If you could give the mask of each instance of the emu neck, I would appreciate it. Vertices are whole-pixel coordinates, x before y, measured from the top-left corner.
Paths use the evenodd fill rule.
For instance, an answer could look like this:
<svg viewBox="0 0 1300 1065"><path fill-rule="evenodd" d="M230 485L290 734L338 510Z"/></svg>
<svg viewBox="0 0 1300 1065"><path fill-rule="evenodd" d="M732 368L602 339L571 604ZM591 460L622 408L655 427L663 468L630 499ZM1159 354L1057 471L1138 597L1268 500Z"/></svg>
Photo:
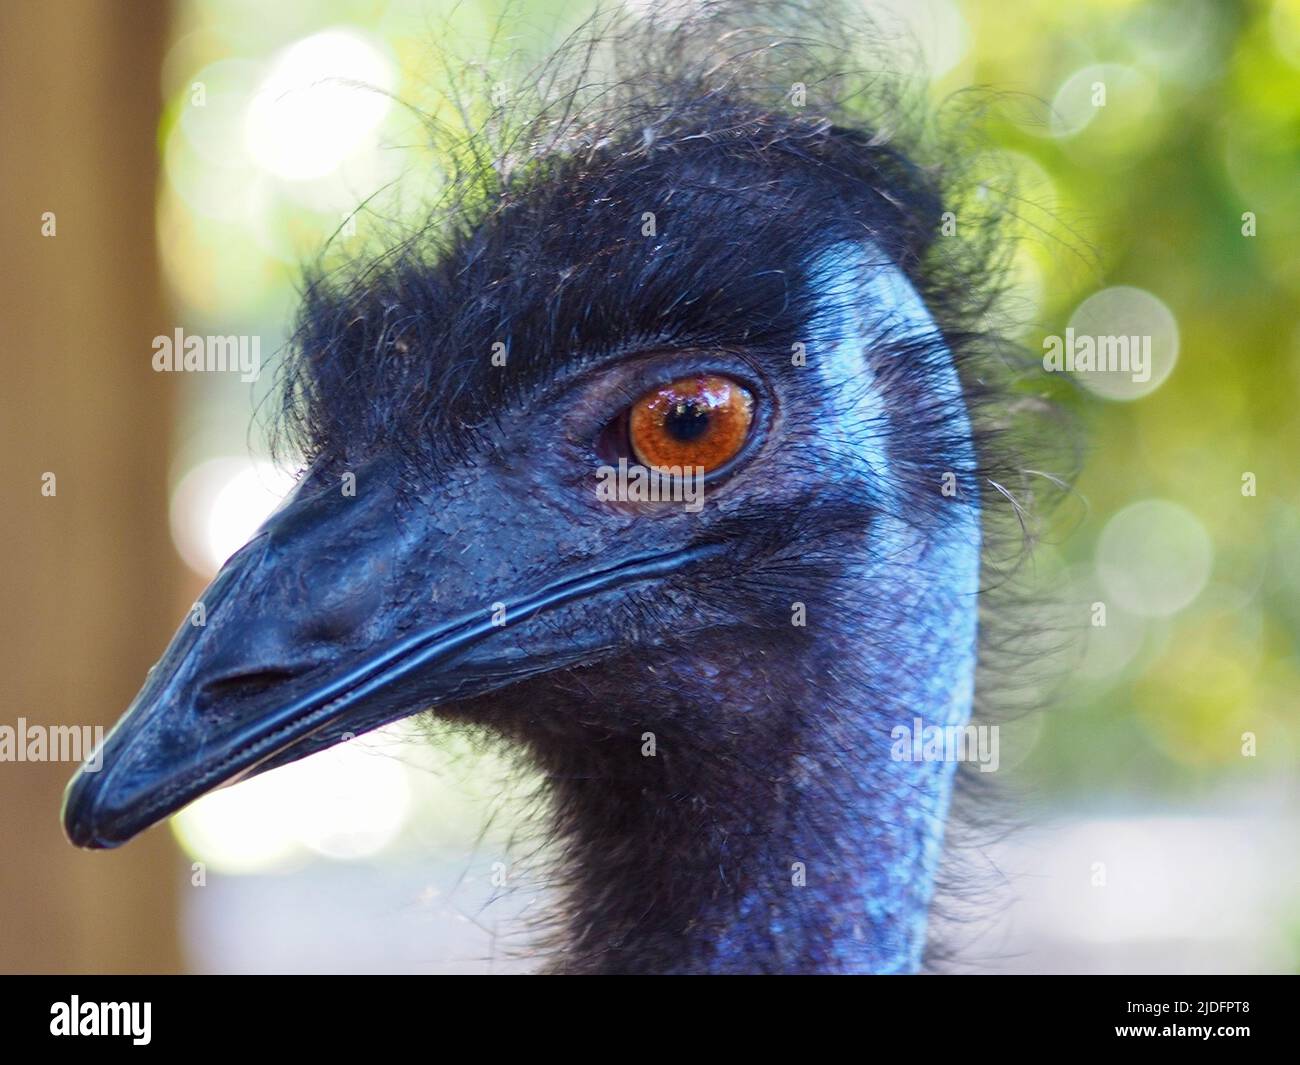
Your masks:
<svg viewBox="0 0 1300 1065"><path fill-rule="evenodd" d="M665 726L663 706L624 706L630 733L551 762L568 847L572 918L558 969L603 972L910 972L919 968L955 766L951 761L897 761L896 729L921 717L927 725L962 724L970 713L975 631L974 588L944 590L895 587L897 616L880 618L880 628L848 622L832 633L809 624L807 639L772 638L737 655L733 641L702 644L689 662L654 666L675 669L683 699ZM951 582L950 562L931 557ZM646 734L654 731L654 754L646 754Z"/></svg>

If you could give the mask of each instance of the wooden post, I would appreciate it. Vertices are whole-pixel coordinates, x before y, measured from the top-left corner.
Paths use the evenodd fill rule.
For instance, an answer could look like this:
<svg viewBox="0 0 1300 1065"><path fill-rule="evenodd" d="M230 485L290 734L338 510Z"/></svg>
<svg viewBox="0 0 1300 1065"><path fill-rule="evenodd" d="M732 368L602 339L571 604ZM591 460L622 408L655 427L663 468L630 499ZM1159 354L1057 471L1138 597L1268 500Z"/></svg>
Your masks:
<svg viewBox="0 0 1300 1065"><path fill-rule="evenodd" d="M154 232L160 80L170 5L102 0L5 0L0 11L0 468L0 724L110 725L125 707L170 634L181 573L167 534L166 479L175 385L151 372L152 337L172 330L161 301ZM63 839L57 811L73 764L0 762L0 969L11 972L129 972L178 970L177 899L187 871L165 828L155 829L123 851L78 852ZM55 474L56 495L41 494L46 473Z"/></svg>

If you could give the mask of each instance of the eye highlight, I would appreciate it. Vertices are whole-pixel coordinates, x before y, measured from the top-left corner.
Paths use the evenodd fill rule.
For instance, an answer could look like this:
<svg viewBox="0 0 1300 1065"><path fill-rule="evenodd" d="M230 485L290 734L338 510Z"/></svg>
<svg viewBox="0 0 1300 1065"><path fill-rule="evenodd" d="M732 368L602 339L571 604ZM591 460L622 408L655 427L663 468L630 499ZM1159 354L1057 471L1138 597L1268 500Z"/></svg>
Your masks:
<svg viewBox="0 0 1300 1065"><path fill-rule="evenodd" d="M746 442L753 420L754 396L743 386L728 377L703 374L679 379L646 393L630 409L628 423L629 440L635 459L647 466L703 467L706 473L721 466L735 456Z"/></svg>

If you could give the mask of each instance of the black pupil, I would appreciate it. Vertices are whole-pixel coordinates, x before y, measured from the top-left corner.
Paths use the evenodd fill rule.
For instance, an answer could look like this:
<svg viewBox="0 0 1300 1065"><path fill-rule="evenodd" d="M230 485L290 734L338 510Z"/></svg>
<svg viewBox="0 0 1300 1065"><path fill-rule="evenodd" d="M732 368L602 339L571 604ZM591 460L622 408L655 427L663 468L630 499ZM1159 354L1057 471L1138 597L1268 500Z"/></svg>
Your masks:
<svg viewBox="0 0 1300 1065"><path fill-rule="evenodd" d="M708 430L709 418L707 410L702 409L692 402L679 402L666 412L664 420L664 429L678 442L691 442L697 440Z"/></svg>

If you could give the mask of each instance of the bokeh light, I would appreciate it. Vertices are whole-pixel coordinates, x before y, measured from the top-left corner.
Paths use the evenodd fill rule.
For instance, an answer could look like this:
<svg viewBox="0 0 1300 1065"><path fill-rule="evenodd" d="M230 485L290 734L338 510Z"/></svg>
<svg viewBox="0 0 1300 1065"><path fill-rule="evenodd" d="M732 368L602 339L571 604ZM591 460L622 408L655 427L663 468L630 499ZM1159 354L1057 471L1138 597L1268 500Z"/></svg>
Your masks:
<svg viewBox="0 0 1300 1065"><path fill-rule="evenodd" d="M358 860L380 852L404 827L412 801L404 763L364 742L350 742L204 796L172 820L174 831L188 854L224 873L262 872L286 867L313 854L340 860Z"/></svg>
<svg viewBox="0 0 1300 1065"><path fill-rule="evenodd" d="M884 34L907 41L918 50L926 72L933 79L939 79L953 71L968 53L971 43L969 27L959 6L952 0L879 0L867 9L869 15Z"/></svg>
<svg viewBox="0 0 1300 1065"><path fill-rule="evenodd" d="M272 174L293 180L321 177L335 169L376 131L390 107L394 77L391 64L379 49L351 30L333 29L317 33L290 46L273 60L270 70L246 108L245 127L247 149L256 162Z"/></svg>
<svg viewBox="0 0 1300 1065"><path fill-rule="evenodd" d="M1184 506L1165 500L1144 500L1127 506L1108 521L1097 545L1097 569L1109 597L1127 611L1143 617L1166 617L1185 608L1200 594L1209 579L1214 555L1213 545L1202 523Z"/></svg>
<svg viewBox="0 0 1300 1065"><path fill-rule="evenodd" d="M1166 305L1151 293L1129 286L1116 286L1094 293L1079 305L1069 319L1068 328L1073 334L1073 346L1077 358L1084 342L1092 342L1096 367L1090 370L1076 369L1073 376L1096 395L1112 400L1130 401L1142 398L1159 388L1173 371L1179 353L1179 333L1176 320Z"/></svg>
<svg viewBox="0 0 1300 1065"><path fill-rule="evenodd" d="M1131 67L1119 64L1094 64L1079 69L1063 81L1052 100L1048 130L1054 137L1071 137L1081 132L1097 118L1115 113L1106 110L1118 96L1117 106L1125 103L1130 110L1144 108L1150 90L1146 79Z"/></svg>
<svg viewBox="0 0 1300 1065"><path fill-rule="evenodd" d="M221 457L204 462L186 474L173 492L171 506L172 539L182 558L200 576L210 578L231 555L247 541L277 506L294 483L294 477L268 460L257 461L231 457Z"/></svg>

